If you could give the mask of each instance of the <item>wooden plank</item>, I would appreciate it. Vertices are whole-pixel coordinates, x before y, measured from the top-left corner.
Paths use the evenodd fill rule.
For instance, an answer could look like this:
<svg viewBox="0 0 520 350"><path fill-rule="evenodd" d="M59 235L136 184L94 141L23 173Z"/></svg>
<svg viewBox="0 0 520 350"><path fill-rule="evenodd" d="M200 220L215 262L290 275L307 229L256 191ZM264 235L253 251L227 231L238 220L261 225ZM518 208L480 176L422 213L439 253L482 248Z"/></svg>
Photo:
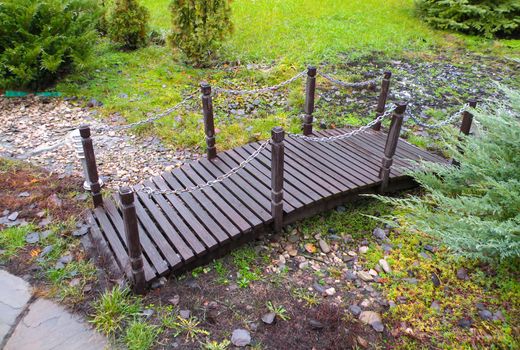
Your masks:
<svg viewBox="0 0 520 350"><path fill-rule="evenodd" d="M191 213L185 208L175 195L167 195L164 197L161 195L153 195L153 199L161 208L169 222L172 226L178 230L179 234L197 256L203 255L208 251L204 245L205 241L201 238L196 237L192 231L192 229L201 235L207 230L201 225L199 223L195 217L190 217ZM143 182L144 185L151 188L158 189L158 188L154 182L148 180ZM205 233L204 236L210 237L209 243L213 246L217 245L216 241L213 239L209 233ZM181 210L186 212L183 220ZM188 220L191 228L186 224L184 219ZM177 208L182 208L178 212ZM168 200L165 199L167 196Z"/></svg>
<svg viewBox="0 0 520 350"><path fill-rule="evenodd" d="M199 217L200 221L204 225L217 241L221 245L230 241L231 237L220 225L204 208L197 201L194 196L195 193L180 193L178 196L191 211L195 216ZM171 173L163 173L162 176L171 189L182 188L185 187L179 182L176 179ZM239 231L233 226L235 232Z"/></svg>
<svg viewBox="0 0 520 350"><path fill-rule="evenodd" d="M138 226L140 242L142 247L143 253L149 260L157 273L160 275L168 270L168 264L164 259L151 241L143 227L139 224ZM124 227L123 219L116 205L119 206L121 205L116 197L112 197L113 202L111 201L105 201L104 206L107 213L110 217L122 239L123 239L126 247L128 248Z"/></svg>
<svg viewBox="0 0 520 350"><path fill-rule="evenodd" d="M128 278L132 279L132 274L130 266L130 262L126 248L126 244L126 240L122 240L121 236L112 225L104 208L102 207L94 208L94 213L100 224L100 228L104 233L119 263ZM144 265L146 279L153 279L156 274L146 259ZM105 199L104 204L110 202L110 199Z"/></svg>
<svg viewBox="0 0 520 350"><path fill-rule="evenodd" d="M191 261L195 258L195 254L183 240L179 234L164 215L155 202L147 194L137 191L138 200L136 202L140 200L153 218L168 240L167 243L174 247L178 252L184 262L187 263ZM137 190L143 188L142 184L133 187Z"/></svg>
<svg viewBox="0 0 520 350"><path fill-rule="evenodd" d="M217 193L221 197L231 206L242 215L250 227L255 227L258 225L263 224L264 220L263 221L258 210L263 211L263 209L255 202L248 197L245 203L243 200L244 198L242 190L237 189L234 191L230 191L226 185L233 185L233 181L228 178L221 182L215 184L213 188ZM195 162L189 165L192 171L198 175L201 181L208 181L216 178L221 175L219 171L214 174L210 174L199 162ZM230 176L233 177L237 175L235 174Z"/></svg>
<svg viewBox="0 0 520 350"><path fill-rule="evenodd" d="M109 271L117 276L125 274L124 266L120 266L113 252L111 251L106 238L104 237L94 216L92 212L88 211L86 215L86 219L89 226L90 236L91 241L95 247L98 255L101 259L101 265L108 267ZM130 268L128 273L131 273Z"/></svg>
<svg viewBox="0 0 520 350"><path fill-rule="evenodd" d="M429 161L436 162L446 162L443 158L433 154L414 145L413 145L401 137L398 143L397 150L405 153L412 159L419 159L421 158ZM386 141L385 135L375 134L374 136L382 140Z"/></svg>
<svg viewBox="0 0 520 350"><path fill-rule="evenodd" d="M368 151L371 152L382 159L384 155L385 142L370 136L369 134L359 134L356 139L352 140L354 142L363 147ZM399 174L403 174L405 169L412 167L410 161L402 157L398 154L394 159L394 165L392 168L392 172Z"/></svg>
<svg viewBox="0 0 520 350"><path fill-rule="evenodd" d="M284 176L284 185L287 190L287 192L295 196L305 205L310 204L317 200L321 200L322 196L321 194L317 192L315 188L317 186L310 179L306 178L301 179L291 170L292 168L286 163L286 170ZM270 173L270 154L268 153L267 155L263 154L258 157L259 162L264 165L263 169ZM246 148L249 152L251 145L246 145Z"/></svg>
<svg viewBox="0 0 520 350"><path fill-rule="evenodd" d="M326 143L317 143L310 141L299 141L289 138L290 140L287 141L288 145L295 147L310 160L321 164L336 173L337 178L342 180L340 181L347 185L350 189L367 185L373 181L367 181L362 175L357 174L353 164L345 163L343 159L335 154L326 149Z"/></svg>
<svg viewBox="0 0 520 350"><path fill-rule="evenodd" d="M238 207L230 205L226 200L232 200L233 196L228 193L228 198L226 198L220 194L214 186L201 189L201 192L206 194L218 209L236 226L237 226L242 233L247 232L251 230L251 224L245 219L248 213L250 213L248 209L242 205L239 201L234 202ZM187 178L189 178L194 185L207 182L195 172L192 165L188 164L181 168ZM251 213L253 217L255 215Z"/></svg>
<svg viewBox="0 0 520 350"><path fill-rule="evenodd" d="M243 175L246 171L239 171L222 184L231 191L239 194L243 194L242 202L247 204L251 208L260 215L263 220L267 221L271 219L270 209L270 201L268 196L265 191L263 192L259 191L258 186L253 186L245 180ZM204 159L201 160L197 163L206 170L217 176L224 174L231 170L231 167L228 165L218 157L214 159L211 162ZM255 185L259 184L255 181Z"/></svg>
<svg viewBox="0 0 520 350"><path fill-rule="evenodd" d="M180 256L177 252L173 250L171 243L167 241L163 234L159 229L157 224L153 220L150 216L147 211L140 202L138 198L134 201L137 217L144 229L149 233L151 238L155 244L157 248L162 254L171 267L175 269L179 267L182 263ZM159 212L158 208L153 206L148 209L152 212L152 211Z"/></svg>
<svg viewBox="0 0 520 350"><path fill-rule="evenodd" d="M266 193L270 193L270 172L259 162L257 157L257 160L250 163L244 168L241 170L245 171L244 178L253 186L263 186ZM239 153L235 153L234 150L219 154L221 155L217 156L233 168L246 158ZM291 210L304 205L297 199L291 195L287 195L284 200L285 210Z"/></svg>

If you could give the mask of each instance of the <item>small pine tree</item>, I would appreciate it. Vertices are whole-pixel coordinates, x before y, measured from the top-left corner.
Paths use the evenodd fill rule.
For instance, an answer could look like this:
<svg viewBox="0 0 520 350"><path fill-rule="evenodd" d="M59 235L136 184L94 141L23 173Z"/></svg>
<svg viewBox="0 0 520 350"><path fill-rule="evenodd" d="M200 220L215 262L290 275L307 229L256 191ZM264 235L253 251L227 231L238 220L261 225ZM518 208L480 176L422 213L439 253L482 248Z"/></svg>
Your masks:
<svg viewBox="0 0 520 350"><path fill-rule="evenodd" d="M480 135L466 137L456 145L446 144L447 149L451 149L454 157L460 163L460 167L443 165L425 162L421 170L412 173L413 178L426 190L425 196L413 196L403 199L394 199L386 197L377 197L386 202L395 204L405 212L403 219L417 229L440 239L455 252L467 257L488 260L518 259L520 255L520 92L507 91L512 105L507 106L499 104L490 106L476 112L475 117L480 123Z"/></svg>
<svg viewBox="0 0 520 350"><path fill-rule="evenodd" d="M120 45L123 49L134 50L147 45L148 37L148 28L149 12L145 7L139 4L138 0L116 0L113 8L108 15L107 23L108 35L112 41Z"/></svg>
<svg viewBox="0 0 520 350"><path fill-rule="evenodd" d="M216 53L222 42L232 31L230 0L172 0L170 7L172 15L172 32L169 38L169 42L174 49L179 49L186 57L187 61L197 66L205 66L209 65L211 59Z"/></svg>
<svg viewBox="0 0 520 350"><path fill-rule="evenodd" d="M418 15L422 18L429 24L437 28L458 31L470 34L482 35L489 38L496 36L518 38L520 35L520 1L516 0L415 0Z"/></svg>

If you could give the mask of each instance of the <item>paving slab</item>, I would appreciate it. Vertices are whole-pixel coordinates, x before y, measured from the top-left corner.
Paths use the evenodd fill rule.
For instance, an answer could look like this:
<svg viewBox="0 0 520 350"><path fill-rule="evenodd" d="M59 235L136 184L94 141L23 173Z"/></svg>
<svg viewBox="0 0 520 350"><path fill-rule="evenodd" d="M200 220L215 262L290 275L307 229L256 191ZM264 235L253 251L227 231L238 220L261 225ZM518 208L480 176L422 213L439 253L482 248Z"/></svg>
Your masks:
<svg viewBox="0 0 520 350"><path fill-rule="evenodd" d="M3 270L0 270L0 347L9 331L15 324L17 318L24 310L31 297L31 287L26 281Z"/></svg>
<svg viewBox="0 0 520 350"><path fill-rule="evenodd" d="M109 349L109 343L104 337L90 328L87 323L78 316L71 314L61 306L44 299L38 299L29 306L29 311L18 324L3 350L98 350Z"/></svg>

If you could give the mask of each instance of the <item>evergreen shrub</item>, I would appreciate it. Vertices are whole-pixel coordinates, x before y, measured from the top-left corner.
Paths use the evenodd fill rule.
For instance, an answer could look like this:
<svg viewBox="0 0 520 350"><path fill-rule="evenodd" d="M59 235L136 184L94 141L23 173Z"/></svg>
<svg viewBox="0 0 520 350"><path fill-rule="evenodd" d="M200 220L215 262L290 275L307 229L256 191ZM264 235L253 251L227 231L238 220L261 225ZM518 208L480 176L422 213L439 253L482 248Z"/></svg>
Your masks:
<svg viewBox="0 0 520 350"><path fill-rule="evenodd" d="M136 0L115 0L113 8L108 10L107 27L108 35L112 41L119 45L124 49L131 50L137 49L146 45L148 41L148 29L149 13L147 9Z"/></svg>

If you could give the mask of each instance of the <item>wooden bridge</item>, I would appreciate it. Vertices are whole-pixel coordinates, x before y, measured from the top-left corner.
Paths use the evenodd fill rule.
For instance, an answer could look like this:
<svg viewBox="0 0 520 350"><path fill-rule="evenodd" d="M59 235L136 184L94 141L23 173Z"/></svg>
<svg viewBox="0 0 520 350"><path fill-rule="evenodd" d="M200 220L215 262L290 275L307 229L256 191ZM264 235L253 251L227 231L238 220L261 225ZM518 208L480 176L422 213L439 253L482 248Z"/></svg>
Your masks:
<svg viewBox="0 0 520 350"><path fill-rule="evenodd" d="M414 162L422 159L435 162L446 162L446 160L414 146L399 138L406 104L398 105L392 115L392 121L387 134L380 131L379 121L361 132L347 129L312 131L313 98L306 106L306 116L303 131L306 138L285 135L281 128L273 129L271 142L266 143L256 142L222 152L216 153L210 89L204 85L202 91L208 150L208 157L154 177L131 189L120 189L120 193L103 199L101 195L89 127L80 128L88 169L88 175L95 207L88 215L90 237L98 251L115 271L121 272L132 281L137 292L143 292L150 283L161 276L180 273L207 262L266 232L281 230L283 226L332 208L365 193L382 193L414 187L414 181L404 173L413 167ZM318 142L320 138L337 138L332 142ZM208 184L192 190L188 189L202 183ZM307 102L310 101L308 76ZM379 116L383 115L384 108L378 111ZM351 133L348 137L340 136Z"/></svg>

